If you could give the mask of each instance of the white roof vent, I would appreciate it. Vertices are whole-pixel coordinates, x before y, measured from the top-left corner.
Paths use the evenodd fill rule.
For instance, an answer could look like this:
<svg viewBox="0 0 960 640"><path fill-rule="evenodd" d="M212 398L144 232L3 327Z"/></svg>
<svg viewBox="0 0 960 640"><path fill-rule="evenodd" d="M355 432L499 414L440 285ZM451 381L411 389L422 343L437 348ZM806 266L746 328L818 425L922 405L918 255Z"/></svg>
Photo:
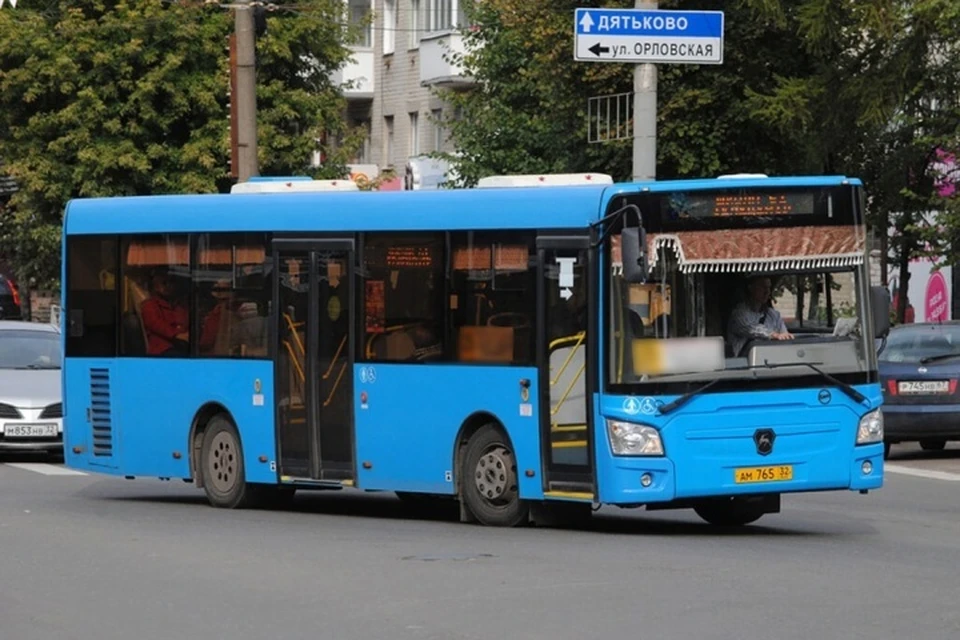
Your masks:
<svg viewBox="0 0 960 640"><path fill-rule="evenodd" d="M729 174L721 175L717 177L718 180L727 179L756 179L769 178L768 174L758 173L740 173L736 174Z"/></svg>
<svg viewBox="0 0 960 640"><path fill-rule="evenodd" d="M613 184L613 180L610 175L598 173L572 173L570 174L534 174L491 176L482 178L478 181L477 188L524 187L554 186L589 185L594 184L598 185Z"/></svg>
<svg viewBox="0 0 960 640"><path fill-rule="evenodd" d="M305 180L297 178L286 179L253 180L235 184L231 189L231 194L270 193L298 193L332 191L359 191L358 185L353 181L348 179L332 180Z"/></svg>

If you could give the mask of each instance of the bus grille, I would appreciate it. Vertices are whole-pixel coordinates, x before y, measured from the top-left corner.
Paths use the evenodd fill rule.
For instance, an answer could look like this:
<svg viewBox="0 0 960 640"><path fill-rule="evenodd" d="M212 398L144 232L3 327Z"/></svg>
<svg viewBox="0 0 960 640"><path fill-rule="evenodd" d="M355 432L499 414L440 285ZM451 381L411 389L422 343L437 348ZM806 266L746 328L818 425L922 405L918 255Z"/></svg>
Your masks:
<svg viewBox="0 0 960 640"><path fill-rule="evenodd" d="M91 418L93 441L93 456L113 456L113 441L110 390L110 380L109 369L90 369L91 393Z"/></svg>

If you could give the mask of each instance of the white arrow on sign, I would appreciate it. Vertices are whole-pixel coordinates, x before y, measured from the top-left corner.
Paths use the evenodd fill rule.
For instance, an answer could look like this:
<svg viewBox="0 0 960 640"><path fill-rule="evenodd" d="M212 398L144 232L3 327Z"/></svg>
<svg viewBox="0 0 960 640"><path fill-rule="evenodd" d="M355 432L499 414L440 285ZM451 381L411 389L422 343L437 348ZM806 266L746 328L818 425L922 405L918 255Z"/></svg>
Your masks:
<svg viewBox="0 0 960 640"><path fill-rule="evenodd" d="M560 292L560 297L565 300L569 300L572 296L573 295L571 290L567 288L563 288Z"/></svg>
<svg viewBox="0 0 960 640"><path fill-rule="evenodd" d="M590 33L592 27L594 23L589 13L584 13L584 15L580 22L580 26L583 27L585 33Z"/></svg>

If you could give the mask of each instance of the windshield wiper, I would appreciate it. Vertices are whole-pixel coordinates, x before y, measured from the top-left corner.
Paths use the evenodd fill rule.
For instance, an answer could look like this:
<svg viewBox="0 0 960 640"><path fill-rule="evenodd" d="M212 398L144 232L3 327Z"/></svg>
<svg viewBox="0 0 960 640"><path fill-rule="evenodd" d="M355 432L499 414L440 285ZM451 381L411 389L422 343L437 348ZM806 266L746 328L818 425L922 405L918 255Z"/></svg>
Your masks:
<svg viewBox="0 0 960 640"><path fill-rule="evenodd" d="M659 407L659 414L664 415L675 410L697 395L707 390L719 382L719 377L707 383L702 386L687 393L666 404Z"/></svg>
<svg viewBox="0 0 960 640"><path fill-rule="evenodd" d="M801 362L772 364L767 361L763 364L729 368L725 371L767 369L773 369L797 366L805 366L811 369L836 386L843 392L858 403L863 403L867 398L850 385L823 371L811 363ZM702 393L722 380L717 378L681 396L670 402L659 407L659 414L664 415L675 410L686 403L694 397Z"/></svg>
<svg viewBox="0 0 960 640"><path fill-rule="evenodd" d="M919 363L923 364L927 364L927 363L945 360L953 358L960 357L960 353L948 353L946 354L940 354L931 356L927 356L920 359Z"/></svg>
<svg viewBox="0 0 960 640"><path fill-rule="evenodd" d="M771 369L795 366L805 366L811 369L836 386L843 392L855 401L862 404L867 398L859 392L852 386L841 381L830 374L820 369L812 363L804 362L783 363L771 364L765 361L763 365L756 365L746 368L767 368Z"/></svg>
<svg viewBox="0 0 960 640"><path fill-rule="evenodd" d="M21 370L41 370L60 369L60 367L55 365L32 364L18 367L14 369Z"/></svg>

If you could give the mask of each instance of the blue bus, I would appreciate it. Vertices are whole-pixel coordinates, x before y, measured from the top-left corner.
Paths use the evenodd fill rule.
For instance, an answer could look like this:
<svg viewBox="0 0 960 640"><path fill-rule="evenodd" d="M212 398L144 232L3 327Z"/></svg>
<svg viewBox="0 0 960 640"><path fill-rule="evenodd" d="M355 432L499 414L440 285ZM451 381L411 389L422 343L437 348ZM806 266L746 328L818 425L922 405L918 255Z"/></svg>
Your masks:
<svg viewBox="0 0 960 640"><path fill-rule="evenodd" d="M692 510L709 523L738 527L780 510L781 494L830 490L866 491L883 486L883 425L874 341L889 330L887 292L869 285L862 183L846 177L770 177L759 175L618 184L588 176L496 177L473 189L379 193L288 184L284 193L258 187L242 193L77 199L65 208L63 258L65 462L74 469L133 478L181 479L203 489L212 506L234 508L288 500L296 491L349 488L393 492L416 503L455 499L463 521L502 526L580 519L601 505Z"/></svg>

